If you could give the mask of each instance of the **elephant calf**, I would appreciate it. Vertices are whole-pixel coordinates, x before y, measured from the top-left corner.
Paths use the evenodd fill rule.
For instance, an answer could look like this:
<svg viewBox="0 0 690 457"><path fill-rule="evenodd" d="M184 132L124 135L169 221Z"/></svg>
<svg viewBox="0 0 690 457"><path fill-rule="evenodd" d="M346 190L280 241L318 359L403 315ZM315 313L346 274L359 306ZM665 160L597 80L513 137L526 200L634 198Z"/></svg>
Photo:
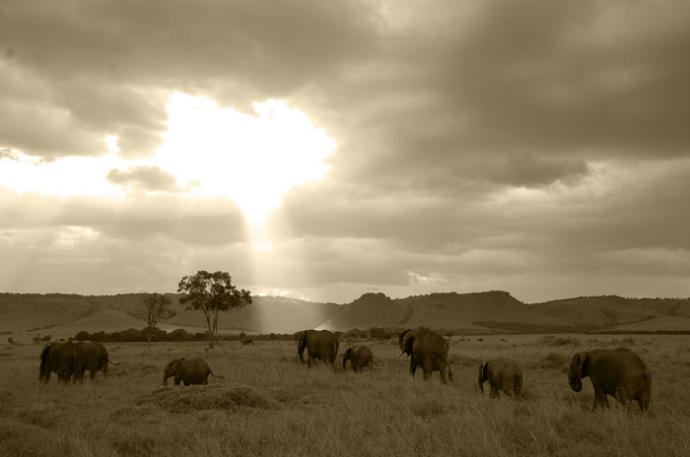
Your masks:
<svg viewBox="0 0 690 457"><path fill-rule="evenodd" d="M523 383L523 374L522 369L518 363L512 360L506 359L494 359L481 364L479 368L478 379L479 388L483 394L483 385L488 380L490 387L490 397L495 398L499 397L501 391L512 397L518 397L521 395Z"/></svg>
<svg viewBox="0 0 690 457"><path fill-rule="evenodd" d="M647 366L637 354L625 347L611 350L598 349L573 355L568 370L568 378L571 389L576 392L580 392L582 388L581 378L589 377L594 389L594 396L593 409L600 407L608 407L608 395L614 396L621 404L631 400L636 400L642 412L648 409L651 397L651 374Z"/></svg>
<svg viewBox="0 0 690 457"><path fill-rule="evenodd" d="M373 364L373 354L370 348L364 345L359 345L347 349L343 356L343 370L345 370L347 361L350 360L351 368L356 372L360 371L367 367L371 368Z"/></svg>
<svg viewBox="0 0 690 457"><path fill-rule="evenodd" d="M167 386L167 379L174 375L174 382L176 386L182 383L186 386L197 384L207 384L209 374L219 378L223 378L223 376L218 376L214 374L209 366L203 358L197 358L187 359L184 358L180 359L175 359L171 361L166 365L163 376L163 384Z"/></svg>

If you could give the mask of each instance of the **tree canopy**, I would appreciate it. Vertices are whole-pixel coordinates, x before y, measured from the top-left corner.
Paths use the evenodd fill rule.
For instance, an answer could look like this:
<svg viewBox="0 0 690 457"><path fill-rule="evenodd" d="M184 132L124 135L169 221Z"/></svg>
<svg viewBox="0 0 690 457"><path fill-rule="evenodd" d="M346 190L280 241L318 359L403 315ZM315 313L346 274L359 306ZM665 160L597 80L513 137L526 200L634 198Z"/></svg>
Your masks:
<svg viewBox="0 0 690 457"><path fill-rule="evenodd" d="M210 345L213 346L213 341L217 334L219 311L227 311L233 308L244 306L252 303L250 291L238 288L232 284L232 278L228 272L217 271L212 273L201 269L196 274L182 277L178 285L178 292L182 294L180 302L187 305L187 308L203 312L207 323Z"/></svg>
<svg viewBox="0 0 690 457"><path fill-rule="evenodd" d="M142 305L146 313L147 327L151 328L155 327L159 323L161 319L167 319L172 317L176 314L173 310L169 309L172 301L168 296L158 293L151 293L143 296L142 299Z"/></svg>

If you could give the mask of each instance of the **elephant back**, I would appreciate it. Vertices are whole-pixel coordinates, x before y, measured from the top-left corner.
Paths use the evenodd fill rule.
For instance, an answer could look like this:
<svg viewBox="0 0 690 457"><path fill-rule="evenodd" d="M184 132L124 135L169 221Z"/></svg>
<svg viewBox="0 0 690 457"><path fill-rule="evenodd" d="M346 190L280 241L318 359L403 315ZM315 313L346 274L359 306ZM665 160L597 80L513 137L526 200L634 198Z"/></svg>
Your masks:
<svg viewBox="0 0 690 457"><path fill-rule="evenodd" d="M444 338L436 333L429 330L422 330L417 333L413 346L413 352L418 352L435 353L447 357L449 346L448 341Z"/></svg>

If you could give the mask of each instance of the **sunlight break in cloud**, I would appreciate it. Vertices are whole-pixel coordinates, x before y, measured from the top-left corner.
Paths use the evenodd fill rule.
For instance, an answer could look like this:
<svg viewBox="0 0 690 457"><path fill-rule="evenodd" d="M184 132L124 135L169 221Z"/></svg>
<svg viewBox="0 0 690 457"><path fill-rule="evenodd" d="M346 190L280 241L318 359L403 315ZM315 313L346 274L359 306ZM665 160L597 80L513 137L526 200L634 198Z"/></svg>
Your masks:
<svg viewBox="0 0 690 457"><path fill-rule="evenodd" d="M333 153L336 144L323 130L316 128L304 113L291 108L282 101L272 100L252 104L255 114L246 114L231 108L222 108L211 100L175 92L168 105L168 130L164 137L164 142L155 157L156 165L170 173L183 185L202 195L227 196L233 199L243 212L251 224L263 224L272 210L278 207L285 193L297 185L321 178L327 170L323 161Z"/></svg>

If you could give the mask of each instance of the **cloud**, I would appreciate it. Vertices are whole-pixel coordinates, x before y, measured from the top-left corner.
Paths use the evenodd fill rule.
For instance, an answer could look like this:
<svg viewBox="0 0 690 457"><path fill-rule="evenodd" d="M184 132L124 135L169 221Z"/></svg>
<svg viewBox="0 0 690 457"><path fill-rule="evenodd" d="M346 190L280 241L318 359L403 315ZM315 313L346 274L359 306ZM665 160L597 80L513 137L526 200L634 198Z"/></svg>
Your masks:
<svg viewBox="0 0 690 457"><path fill-rule="evenodd" d="M114 169L108 173L107 179L114 183L152 191L160 190L165 191L174 191L179 189L175 177L157 167L151 166L138 166L126 170Z"/></svg>
<svg viewBox="0 0 690 457"><path fill-rule="evenodd" d="M182 1L152 1L143 6L137 1L70 1L69 13L48 1L29 4L11 0L0 5L0 42L5 43L4 56L0 56L0 66L12 83L0 85L2 98L20 94L24 101L0 104L0 115L13 113L0 132L0 142L33 155L50 156L103 153L94 140L113 133L127 139L122 150L129 155L149 155L163 126L165 94L176 90L211 95L226 103L248 108L250 101L282 96L306 84L312 79L336 74L343 65L372 53L377 33L373 11L360 2L348 1L328 6L318 1L260 3L203 1L192 4ZM19 128L41 118L42 129Z"/></svg>
<svg viewBox="0 0 690 457"><path fill-rule="evenodd" d="M49 279L51 271L68 272L58 277L77 291L82 285L68 278L86 272L94 292L174 283L192 267L234 269L264 288L288 289L310 297L351 299L368 289L404 294L437 289L460 290L507 289L528 300L589 293L688 294L680 279L687 266L690 189L688 81L690 77L690 4L680 0L552 2L548 0L461 2L446 0L323 3L317 0L261 2L108 1L28 2L9 0L0 4L0 166L58 170L64 156L90 156L102 166L107 159L106 135L117 137L121 161L77 179L54 179L50 196L27 184L23 194L0 189L0 243L9 269L34 268L41 273L33 284L27 279L6 283L27 289L59 284ZM231 200L179 192L179 176L146 162L165 138L168 120L165 109L172 92L212 98L220 108L250 112L253 102L276 98L305 113L337 143L325 179L291 189L271 219L272 253L254 253L239 210ZM116 189L101 198L67 191L77 182ZM192 144L182 152L199 150Z"/></svg>

